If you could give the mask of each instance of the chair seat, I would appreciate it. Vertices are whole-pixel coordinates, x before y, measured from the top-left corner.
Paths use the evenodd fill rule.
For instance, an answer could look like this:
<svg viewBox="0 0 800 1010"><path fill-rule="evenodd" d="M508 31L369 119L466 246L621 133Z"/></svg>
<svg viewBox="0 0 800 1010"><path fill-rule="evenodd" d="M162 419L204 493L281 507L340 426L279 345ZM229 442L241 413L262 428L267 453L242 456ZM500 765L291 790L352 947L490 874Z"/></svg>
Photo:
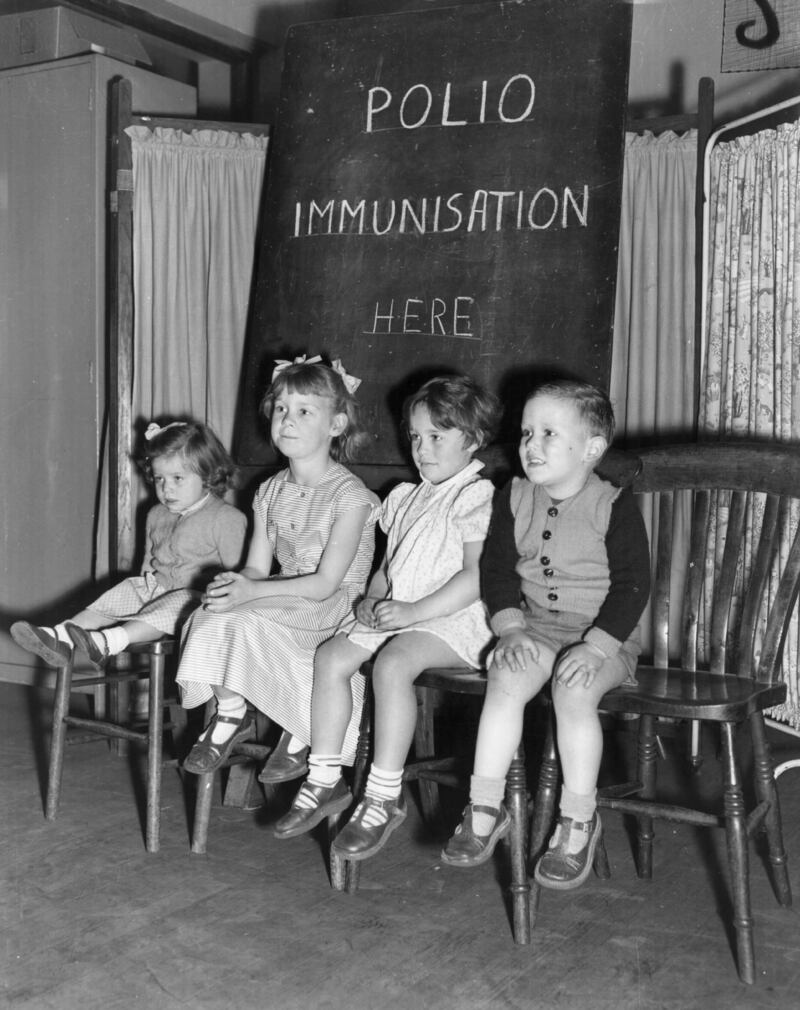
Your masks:
<svg viewBox="0 0 800 1010"><path fill-rule="evenodd" d="M639 666L636 672L637 684L619 687L607 693L603 698L602 709L608 712L625 712L675 718L690 718L724 722L739 722L754 713L782 703L786 696L786 685L781 683L765 684L746 678L703 671L687 671L679 669Z"/></svg>

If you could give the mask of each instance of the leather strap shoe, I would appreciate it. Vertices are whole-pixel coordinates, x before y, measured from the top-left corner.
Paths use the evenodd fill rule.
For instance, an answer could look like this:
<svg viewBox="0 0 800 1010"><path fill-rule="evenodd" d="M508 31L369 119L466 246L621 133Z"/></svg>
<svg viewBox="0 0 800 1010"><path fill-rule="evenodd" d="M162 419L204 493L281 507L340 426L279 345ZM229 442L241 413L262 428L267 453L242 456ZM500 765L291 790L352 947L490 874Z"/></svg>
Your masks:
<svg viewBox="0 0 800 1010"><path fill-rule="evenodd" d="M273 832L275 837L281 839L295 837L310 830L326 818L343 812L351 804L353 796L344 779L340 777L333 786L312 784L307 781L303 784L290 810L274 825ZM313 800L314 806L298 806L298 800L302 798Z"/></svg>
<svg viewBox="0 0 800 1010"><path fill-rule="evenodd" d="M72 648L44 629L25 621L19 621L12 624L10 631L13 640L24 649L37 655L49 665L55 667L62 667L67 665L72 657Z"/></svg>
<svg viewBox="0 0 800 1010"><path fill-rule="evenodd" d="M353 816L343 830L333 841L332 848L336 854L345 859L355 861L366 859L378 852L386 843L392 832L405 820L407 813L404 799L402 795L392 800L366 795L354 812ZM365 815L371 810L381 809L387 816L386 820L375 826L364 825Z"/></svg>
<svg viewBox="0 0 800 1010"><path fill-rule="evenodd" d="M486 862L492 855L498 841L509 833L511 821L508 812L503 804L496 810L492 807L470 804L465 809L461 823L441 854L442 861L449 865L459 867L473 867ZM475 833L472 823L474 810L483 813L497 813L495 824L488 836Z"/></svg>
<svg viewBox="0 0 800 1010"><path fill-rule="evenodd" d="M258 781L265 784L274 784L291 780L305 776L308 772L307 760L310 748L306 747L294 753L288 752L288 743L292 735L284 731L275 749L267 760L258 777Z"/></svg>

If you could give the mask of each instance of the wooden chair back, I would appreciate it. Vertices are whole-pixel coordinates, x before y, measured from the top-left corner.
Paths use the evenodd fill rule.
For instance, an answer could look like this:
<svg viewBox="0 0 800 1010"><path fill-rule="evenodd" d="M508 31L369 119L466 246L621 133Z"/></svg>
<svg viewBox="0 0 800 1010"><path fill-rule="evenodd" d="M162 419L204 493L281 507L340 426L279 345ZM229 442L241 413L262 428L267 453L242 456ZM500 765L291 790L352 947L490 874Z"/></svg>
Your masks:
<svg viewBox="0 0 800 1010"><path fill-rule="evenodd" d="M643 468L632 484L635 493L652 496L652 509L646 498L641 501L646 518L651 517L652 581L649 630L652 666L732 674L772 684L779 678L782 650L800 587L800 534L796 533L800 502L800 447L748 442L713 442L639 450ZM675 594L682 594L680 623L670 619Z"/></svg>

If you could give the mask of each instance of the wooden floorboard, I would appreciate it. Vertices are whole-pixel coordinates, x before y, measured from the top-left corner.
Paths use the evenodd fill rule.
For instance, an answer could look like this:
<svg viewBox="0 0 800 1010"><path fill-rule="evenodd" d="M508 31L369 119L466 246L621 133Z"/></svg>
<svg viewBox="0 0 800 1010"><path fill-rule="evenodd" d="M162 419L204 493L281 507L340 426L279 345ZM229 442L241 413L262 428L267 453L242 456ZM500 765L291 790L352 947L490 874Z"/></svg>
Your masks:
<svg viewBox="0 0 800 1010"><path fill-rule="evenodd" d="M353 896L332 891L328 883L322 832L285 842L273 839L269 823L284 810L292 789L285 789L271 810L245 811L214 805L206 857L190 854L186 802L178 771L165 772L160 853L147 855L142 840L138 759L116 757L103 743L68 749L61 812L55 824L44 821L42 795L49 691L5 683L0 686L0 757L2 761L2 949L0 1007L40 1010L178 1010L495 1010L612 1010L790 1008L800 1001L800 933L797 910L778 907L759 856L751 859L758 984L740 985L722 916L726 910L722 840L683 826L659 825L652 883L636 879L627 833L618 817L605 815L611 880L590 879L578 892L544 894L530 948L513 945L504 891L507 853L471 872L448 868L438 860L442 839L431 837L412 807L408 820L379 855L363 864L361 889ZM800 769L779 780L793 888L800 901ZM800 753L798 740L778 738L782 758Z"/></svg>

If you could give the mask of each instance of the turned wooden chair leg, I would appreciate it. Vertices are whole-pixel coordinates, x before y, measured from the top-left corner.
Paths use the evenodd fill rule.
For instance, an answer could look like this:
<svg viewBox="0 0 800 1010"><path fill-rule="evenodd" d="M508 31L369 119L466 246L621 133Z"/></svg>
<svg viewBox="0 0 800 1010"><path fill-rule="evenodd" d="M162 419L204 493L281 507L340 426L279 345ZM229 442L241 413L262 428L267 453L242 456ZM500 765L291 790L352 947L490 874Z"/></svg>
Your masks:
<svg viewBox="0 0 800 1010"><path fill-rule="evenodd" d="M65 719L68 713L73 669L73 659L65 665L58 668L53 712L45 812L46 819L52 820L56 819L60 801L67 727Z"/></svg>
<svg viewBox="0 0 800 1010"><path fill-rule="evenodd" d="M550 835L555 814L558 786L560 774L551 712L549 716L542 755L537 788L534 804L533 820L531 830L529 855L531 869L544 850Z"/></svg>
<svg viewBox="0 0 800 1010"><path fill-rule="evenodd" d="M510 888L512 905L513 933L515 942L519 944L530 944L530 888L527 869L527 793L524 750L521 744L514 755L507 778L506 789L506 804L511 817L510 846L511 872L511 883Z"/></svg>
<svg viewBox="0 0 800 1010"><path fill-rule="evenodd" d="M723 723L722 730L724 773L724 808L726 839L732 894L734 927L736 931L738 971L742 981L751 985L755 980L755 967L753 937L753 922L750 905L748 837L745 806L738 765L734 747L734 728L732 723Z"/></svg>
<svg viewBox="0 0 800 1010"><path fill-rule="evenodd" d="M764 819L773 884L779 904L787 907L792 905L792 894L788 873L787 856L784 848L780 805L770 752L766 737L763 714L759 712L752 715L749 721L754 755L755 790L759 802L767 805L767 812Z"/></svg>
<svg viewBox="0 0 800 1010"><path fill-rule="evenodd" d="M158 852L160 844L160 813L163 747L163 714L165 657L161 652L150 656L150 667L148 705L147 800L146 807L146 848L148 852Z"/></svg>
<svg viewBox="0 0 800 1010"><path fill-rule="evenodd" d="M417 761L435 757L434 721L434 706L430 691L418 687L417 692L418 715L415 728L414 751ZM421 808L426 824L440 826L443 820L438 784L421 776L417 781Z"/></svg>
<svg viewBox="0 0 800 1010"><path fill-rule="evenodd" d="M211 772L206 774L196 776L197 783L196 790L196 802L194 815L191 848L192 853L199 854L205 854L207 850L207 842L216 773Z"/></svg>
<svg viewBox="0 0 800 1010"><path fill-rule="evenodd" d="M637 751L637 773L639 781L642 785L641 798L647 800L653 800L655 796L657 747L654 716L642 715L640 721ZM637 817L637 873L640 878L652 879L652 851L654 835L653 817L643 814Z"/></svg>

